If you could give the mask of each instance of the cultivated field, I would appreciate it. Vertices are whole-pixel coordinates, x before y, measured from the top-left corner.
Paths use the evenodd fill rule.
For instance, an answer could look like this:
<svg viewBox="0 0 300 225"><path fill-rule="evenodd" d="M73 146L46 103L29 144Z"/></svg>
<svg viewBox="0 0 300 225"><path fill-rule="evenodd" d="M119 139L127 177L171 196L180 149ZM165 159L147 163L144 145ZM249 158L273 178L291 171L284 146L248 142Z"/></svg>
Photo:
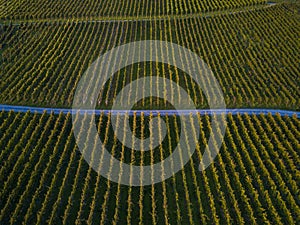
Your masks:
<svg viewBox="0 0 300 225"><path fill-rule="evenodd" d="M212 140L211 152L217 148L217 142L223 136L220 129L213 130L213 120L216 116L197 113L181 116L177 114L159 115L156 123L149 122L157 116L133 113L128 115L129 123L122 123L121 115L116 116L114 131L110 113L103 113L95 118L96 129L102 142L111 155L122 163L141 167L152 166L168 158L178 145L180 161L171 161L172 168L178 163L184 168L166 180L166 168L162 165L161 182L144 186L133 186L133 181L148 176L154 181L154 173L148 174L142 170L137 177L120 169L118 180L128 176L131 184L127 185L111 181L113 162L105 160L104 156L96 157L96 150L91 153L89 163L84 156L88 143L81 150L74 129L74 120L79 122L79 114L21 112L5 110L1 104L71 109L76 89L85 72L99 56L116 47L128 43L147 40L167 41L185 47L199 56L213 72L221 88L227 108L244 108L287 109L300 112L300 30L299 3L281 1L275 4L261 0L187 1L181 0L143 1L89 0L60 1L40 0L32 1L0 0L0 224L170 224L300 224L300 119L295 116L252 114L222 115L227 125L219 153L207 169L199 172L207 145ZM190 97L197 109L209 109L208 101L197 82L204 83L201 64L191 60L187 67L199 75L194 79L177 67L157 62L139 62L125 67L114 74L97 96L96 109L111 109L116 96L126 86L138 79L153 76L167 79L183 88ZM132 110L159 110L174 109L173 105L164 99L153 96L137 101ZM120 140L117 134L128 129L141 141L149 137L152 130L156 136L150 142L149 146L139 145L142 150L149 147L151 151L140 151L124 146L123 141L127 140L135 147L135 141L126 131ZM139 91L149 87L154 91L162 84L158 80L132 88L120 97L125 106ZM184 61L189 56L175 54L173 47L166 50L158 49L154 56L171 57ZM166 93L174 103L184 101L177 88L164 84ZM86 113L81 125L77 127L82 138L92 137L92 124L85 128L82 123L89 120ZM96 163L100 167L107 164L110 172L103 176L90 167ZM184 149L179 143L184 133L187 146L193 140L197 142L195 149ZM188 163L184 164L184 151L194 152ZM131 58L126 51L119 56L123 59ZM106 67L119 63L120 59L114 59ZM188 129L183 121L188 121L193 125ZM156 148L151 148L158 139L160 144ZM166 136L163 132L164 123L166 128ZM215 94L211 99L218 101ZM195 129L199 126L199 136Z"/></svg>
<svg viewBox="0 0 300 225"><path fill-rule="evenodd" d="M0 116L1 148L1 166L0 175L1 183L0 220L2 224L43 224L47 223L56 224L90 223L95 224L156 224L239 224L246 223L261 224L265 223L276 224L295 224L299 219L299 197L298 192L300 160L299 156L300 120L295 117L242 115L234 116L228 115L228 125L222 147L213 165L203 172L197 170L207 139L210 122L210 116L185 116L184 119L191 120L193 124L200 123L200 131L199 144L194 155L184 169L166 181L150 186L130 187L111 182L99 175L89 167L77 149L72 130L71 115L60 115L2 112ZM178 140L178 116L162 116L166 123L168 134L159 147L149 152L137 152L123 147L113 133L109 117L102 115L97 118L97 127L103 141L114 156L124 162L140 165L147 165L160 160L169 155ZM149 117L132 117L132 130L138 137L145 137L149 131L147 121Z"/></svg>
<svg viewBox="0 0 300 225"><path fill-rule="evenodd" d="M125 17L132 16L136 17L145 16L180 15L202 12L230 9L261 4L265 4L266 0L234 0L212 1L206 0L202 1L198 0L187 1L181 0L166 0L162 1L142 0L143 1L135 0L130 1L106 0L102 1L98 0L88 0L84 1L80 0L50 1L52 0L21 1L13 0L9 2L2 1L3 9L0 14L0 19L10 20L11 19L38 19L69 18L110 17Z"/></svg>
<svg viewBox="0 0 300 225"><path fill-rule="evenodd" d="M199 55L213 71L224 93L224 97L228 108L242 107L299 109L300 101L299 50L299 17L294 16L281 5L265 9L242 13L205 18L196 17L187 19L121 22L96 22L44 23L25 24L13 26L2 26L1 41L2 45L1 66L0 101L9 104L48 106L71 107L76 86L82 75L93 61L108 50L120 45L134 41L147 40L160 40L172 42L184 46ZM198 108L208 108L202 93L180 69L158 63L138 63L120 70L114 77L112 82L107 83L107 87L99 97L98 102L98 107L107 108L111 106L113 98L121 88L135 79L151 75L157 75L174 81L188 90ZM167 107L151 100L138 106L138 108ZM167 52L159 52L156 54L174 56L171 49ZM199 66L196 62L190 65L194 70L199 71ZM178 58L187 56L175 56ZM127 57L125 52L123 57Z"/></svg>

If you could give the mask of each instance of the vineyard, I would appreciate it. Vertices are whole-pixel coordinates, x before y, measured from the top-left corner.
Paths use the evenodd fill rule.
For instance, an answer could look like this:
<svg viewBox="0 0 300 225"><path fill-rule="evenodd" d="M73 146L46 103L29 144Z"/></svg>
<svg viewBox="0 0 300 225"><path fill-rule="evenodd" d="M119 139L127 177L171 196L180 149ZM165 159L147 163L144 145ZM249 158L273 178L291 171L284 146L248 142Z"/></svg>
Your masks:
<svg viewBox="0 0 300 225"><path fill-rule="evenodd" d="M228 127L220 153L211 167L201 173L197 172L199 163L207 138L207 132L210 128L210 116L191 115L184 118L200 125L200 142L193 157L183 170L167 180L151 186L133 187L119 185L100 176L89 167L77 149L72 131L71 115L36 114L28 113L24 114L11 112L0 112L1 152L1 169L0 174L1 184L0 218L1 224L43 224L47 222L53 224L67 223L118 224L158 223L163 224L203 224L241 224L246 222L253 224L296 224L299 219L299 196L298 192L299 176L300 122L299 118L265 115L240 115L227 117ZM163 159L171 152L178 135L178 117L172 115L163 117L169 132L161 146L147 153L138 153L120 146L112 131L109 116L102 115L97 118L97 125L101 138L115 157L125 162L144 165ZM132 127L134 133L139 137L147 136L149 129L147 125L148 117L139 117L133 116Z"/></svg>
<svg viewBox="0 0 300 225"><path fill-rule="evenodd" d="M299 17L292 16L282 5L266 9L249 12L209 18L191 18L175 20L168 20L121 22L47 23L34 23L15 26L2 26L1 39L2 47L1 62L0 99L1 103L27 105L71 107L75 89L81 76L92 62L100 55L112 48L129 42L143 40L160 40L172 42L190 49L201 57L213 71L223 91L226 103L228 108L242 107L299 109L300 102L299 51L299 33L297 27L299 27ZM139 63L127 67L119 71L111 81L107 83L107 87L98 99L98 107L109 108L118 91L133 80L144 76L155 75L167 78L179 84L188 90L198 108L208 108L201 90L197 90L192 80L185 76L184 72L173 67L159 63ZM150 100L139 104L137 108L148 108L167 107L159 102ZM198 71L200 65L194 62L191 67ZM162 55L168 54L172 56L172 48L167 52L158 52Z"/></svg>
<svg viewBox="0 0 300 225"><path fill-rule="evenodd" d="M13 0L11 1L2 3L5 8L0 14L0 19L10 20L21 19L29 20L32 19L73 18L90 18L113 17L121 17L132 16L137 17L144 16L181 15L194 13L236 8L260 4L265 4L266 0L235 0L213 1L206 0L202 1L198 0L187 1L181 0L171 0L159 1L145 0L141 1L137 0L131 1L105 0L106 1L94 0L83 1L79 0L70 1L72 0L56 1L48 0L22 1Z"/></svg>
<svg viewBox="0 0 300 225"><path fill-rule="evenodd" d="M34 0L0 0L0 107L5 104L7 109L0 110L0 225L18 224L140 224L189 224L193 225L206 224L220 225L227 224L300 224L300 120L299 116L300 106L300 3L292 0L215 0L136 0L128 1L106 0ZM125 51L105 64L105 72L124 61L128 62L127 66L113 73L93 100L98 113L92 110L94 114L73 112L74 104L89 101L83 97L76 100L77 89L85 73L101 55L119 46L134 42L137 59L141 59L147 54L139 44L146 40L170 42L182 46L199 56L212 72L220 87L228 110L217 108L224 114L202 113L210 108L210 102L221 100L215 91L209 98L198 84L207 85L214 82L205 78L203 64L171 47L163 49L149 43L155 61L142 61L131 63L131 51ZM115 115L110 110L120 92L120 108L129 104L141 90L150 89L154 96L141 98L135 102L130 112L120 111ZM181 62L188 62L184 70L170 64L159 62L159 58L175 58ZM152 168L151 174L143 169L137 174L123 170L122 163L135 168ZM157 182L153 167L169 158L170 164L162 163L159 176L163 182ZM188 105L185 114L179 114L173 103L181 105L182 101ZM214 123L217 117L222 119L226 125L224 131ZM182 169L168 178L168 170L179 165ZM206 168L203 161L207 150L212 163ZM134 87L134 81L148 77L153 78ZM182 88L193 101L188 101L185 95L181 95L178 87ZM164 98L155 96L156 91L162 87ZM170 157L178 150L179 160ZM152 181L150 185L143 184L145 177ZM98 155L98 138L103 145ZM113 158L107 161L105 148ZM129 180L129 186L121 182L124 177ZM262 110L270 112L272 108L272 114L256 113ZM198 76L192 77L185 71L191 71ZM117 182L111 178L117 170ZM94 80L87 80L90 86L95 85ZM94 146L87 160L90 145ZM191 156L186 164L185 153ZM121 92L125 87L129 87L128 92ZM107 173L101 174L102 168L106 168ZM214 158L213 152L217 149L218 155ZM117 159L117 168L112 159ZM33 110L39 106L39 113ZM89 140L82 145L81 140ZM185 145L180 141L183 136Z"/></svg>

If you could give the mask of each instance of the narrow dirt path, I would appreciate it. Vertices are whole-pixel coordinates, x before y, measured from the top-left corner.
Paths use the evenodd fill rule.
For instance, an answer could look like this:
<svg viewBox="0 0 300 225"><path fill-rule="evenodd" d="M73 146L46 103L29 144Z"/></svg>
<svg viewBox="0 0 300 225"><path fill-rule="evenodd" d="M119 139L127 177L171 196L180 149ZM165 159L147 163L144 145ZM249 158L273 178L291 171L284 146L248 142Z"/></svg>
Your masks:
<svg viewBox="0 0 300 225"><path fill-rule="evenodd" d="M36 107L22 106L4 105L0 105L0 111L6 111L25 112L29 111L34 113L34 112L42 114L43 112L58 114L62 113L66 114L69 113L76 114L77 112L84 113L100 115L102 112L105 114L111 113L116 115L117 114L123 115L127 113L130 115L136 114L140 116L142 112L145 115L150 115L151 112L154 116L159 114L162 115L189 115L190 113L194 114L199 113L204 115L206 114L210 115L215 114L220 114L224 113L228 114L230 113L234 115L239 114L253 114L258 115L271 113L269 114L275 115L278 113L283 116L286 115L290 117L295 115L300 119L300 111L294 111L274 109L253 109L249 108L239 109L209 109L187 110L132 110L134 111L126 110L77 110L58 108L50 108Z"/></svg>

